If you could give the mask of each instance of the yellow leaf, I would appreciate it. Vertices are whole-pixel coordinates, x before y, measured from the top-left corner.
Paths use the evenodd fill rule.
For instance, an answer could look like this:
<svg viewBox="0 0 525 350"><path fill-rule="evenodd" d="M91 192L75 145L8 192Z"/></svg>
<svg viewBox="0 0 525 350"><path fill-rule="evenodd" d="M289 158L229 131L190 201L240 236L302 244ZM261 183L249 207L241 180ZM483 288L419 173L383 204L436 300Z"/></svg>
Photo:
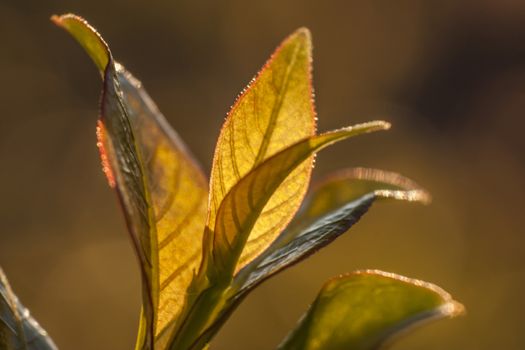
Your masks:
<svg viewBox="0 0 525 350"><path fill-rule="evenodd" d="M61 15L61 16L54 15L50 18L56 25L63 28L69 32L85 50L95 64L102 76L111 56L108 46L100 35L87 21L80 17L72 14Z"/></svg>
<svg viewBox="0 0 525 350"><path fill-rule="evenodd" d="M141 264L143 283L143 310L137 348L152 348L152 334L156 339L155 347L164 348L169 338L170 332L186 301L186 291L200 262L202 254L202 238L206 216L207 185L204 175L176 133L168 124L139 82L119 64L114 62L108 47L99 34L83 19L73 15L66 15L52 18L54 22L72 34L86 50L103 76L104 84L101 106L101 116L97 133L103 168L111 186L116 188L126 215L126 220Z"/></svg>
<svg viewBox="0 0 525 350"><path fill-rule="evenodd" d="M329 175L312 189L305 199L299 212L292 221L271 245L255 259L235 275L233 284L238 291L235 298L240 299L253 288L266 279L307 257L330 243L353 226L377 199L391 199L418 202L426 204L430 201L430 194L423 189L413 181L399 174L378 169L364 168L349 168Z"/></svg>
<svg viewBox="0 0 525 350"><path fill-rule="evenodd" d="M211 249L211 259L205 261L202 271L194 281L192 297L192 307L172 343L170 349L178 349L197 348L208 343L210 338L218 329L235 302L234 298L238 290L231 284L237 262L251 231L261 212L277 189L282 185L286 178L312 156L316 152L334 143L356 135L375 131L388 129L391 124L381 121L373 121L305 138L268 158L242 178L224 198L217 213L214 238Z"/></svg>
<svg viewBox="0 0 525 350"><path fill-rule="evenodd" d="M255 167L279 151L304 138L315 134L315 112L312 97L311 66L311 39L307 29L301 28L283 42L257 76L240 96L232 108L223 127L216 147L211 176L208 227L209 233L208 242L211 241L217 213L223 199L238 182ZM242 252L238 269L245 265L270 243L293 216L300 204L308 186L313 158L309 156L282 184L269 201L254 224L246 244L246 250Z"/></svg>
<svg viewBox="0 0 525 350"><path fill-rule="evenodd" d="M150 199L154 212L159 270L159 288L156 329L156 337L163 331L167 334L165 327L171 324L179 314L183 306L186 290L190 283L194 272L198 268L201 258L202 236L206 215L207 183L199 167L188 153L178 136L168 125L139 82L120 68L119 81L142 158ZM169 339L163 338L156 341L158 346Z"/></svg>
<svg viewBox="0 0 525 350"><path fill-rule="evenodd" d="M269 158L241 179L236 185L225 197L222 202L217 215L213 245L214 264L211 270L219 273L213 277L223 278L225 273L232 273L238 258L243 250L251 231L260 215L264 215L263 208L267 208L269 201L277 197L282 201L287 200L289 188L284 186L287 178L299 168L316 152L334 143L359 134L388 129L391 125L382 121L374 121L345 128L306 138L300 141ZM267 247L267 243L262 243L253 250L261 251Z"/></svg>

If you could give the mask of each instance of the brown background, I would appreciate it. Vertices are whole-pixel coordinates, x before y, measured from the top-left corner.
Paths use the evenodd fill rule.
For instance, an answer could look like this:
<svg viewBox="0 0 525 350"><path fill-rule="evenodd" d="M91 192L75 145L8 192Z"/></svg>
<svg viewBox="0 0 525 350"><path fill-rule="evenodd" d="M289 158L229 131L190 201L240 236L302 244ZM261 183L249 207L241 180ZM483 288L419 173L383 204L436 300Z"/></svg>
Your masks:
<svg viewBox="0 0 525 350"><path fill-rule="evenodd" d="M312 30L314 41L314 73L320 131L377 118L385 118L394 124L392 131L363 137L333 147L318 157L315 178L341 167L362 165L398 171L417 180L434 194L434 203L427 207L401 203L377 205L352 231L314 257L263 285L246 300L216 339L215 349L272 349L287 333L327 278L353 269L378 268L435 282L451 292L468 307L468 315L458 320L436 323L399 342L393 349L525 349L525 252L522 221L525 186L524 128L525 92L525 3L511 0L289 1L86 1L0 0L0 161L0 261L19 296L63 349L129 349L133 347L140 301L137 267L117 204L100 171L94 135L100 80L93 65L74 41L47 20L51 14L73 11L91 20L111 45L115 56L139 77L208 172L220 125L231 103L284 36L303 24Z"/></svg>

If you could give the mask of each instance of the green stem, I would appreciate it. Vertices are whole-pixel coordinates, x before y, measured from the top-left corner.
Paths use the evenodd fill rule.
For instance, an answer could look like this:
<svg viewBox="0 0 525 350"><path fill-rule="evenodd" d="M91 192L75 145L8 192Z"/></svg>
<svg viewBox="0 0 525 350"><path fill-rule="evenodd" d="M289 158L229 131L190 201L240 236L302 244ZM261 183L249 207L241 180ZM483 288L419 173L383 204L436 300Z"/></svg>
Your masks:
<svg viewBox="0 0 525 350"><path fill-rule="evenodd" d="M190 349L197 339L203 334L206 329L219 314L224 302L225 291L229 288L229 283L222 283L220 284L213 284L205 289L199 294L191 305L184 322L180 327L171 343L170 350L186 350Z"/></svg>

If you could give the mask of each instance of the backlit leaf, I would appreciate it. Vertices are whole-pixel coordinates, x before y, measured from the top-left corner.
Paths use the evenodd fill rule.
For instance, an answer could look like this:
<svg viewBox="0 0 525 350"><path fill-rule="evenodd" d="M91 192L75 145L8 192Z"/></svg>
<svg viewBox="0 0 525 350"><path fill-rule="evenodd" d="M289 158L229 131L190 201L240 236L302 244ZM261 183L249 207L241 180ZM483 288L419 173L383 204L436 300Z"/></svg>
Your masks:
<svg viewBox="0 0 525 350"><path fill-rule="evenodd" d="M380 130L388 129L390 125L385 122L377 121L362 124L310 137L298 142L273 156L254 169L239 181L224 198L218 211L215 228L213 245L214 269L232 272L251 231L263 209L267 204L270 198L275 198L276 194L282 196L284 201L287 197L286 188L280 187L282 193L275 192L287 177L299 166L316 152L329 145L347 138L364 133Z"/></svg>
<svg viewBox="0 0 525 350"><path fill-rule="evenodd" d="M317 349L346 350L368 350L377 349L387 344L396 336L413 327L432 320L457 316L463 312L463 306L452 299L450 295L440 288L429 283L375 270L356 272L330 280L324 286L308 311L301 319L297 327L278 348L282 350L313 350Z"/></svg>
<svg viewBox="0 0 525 350"><path fill-rule="evenodd" d="M169 126L154 104L138 82L128 73L121 69L123 74L119 74L119 81L135 134L146 170L147 187L150 195L150 200L154 210L159 260L159 299L157 319L157 334L167 334L164 328L169 325L174 326L172 322L178 316L186 298L185 294L195 271L199 265L202 253L202 237L206 216L207 184L203 174L176 133ZM159 346L169 339L156 339Z"/></svg>
<svg viewBox="0 0 525 350"><path fill-rule="evenodd" d="M315 134L315 113L312 96L311 67L311 42L309 30L302 28L283 41L258 75L239 97L229 113L221 132L216 148L210 182L210 211L207 224L210 239L216 225L216 216L224 198L246 174L271 156L304 138ZM313 157L309 156L278 188L257 217L246 241L246 247L239 258L239 268L245 265L270 243L291 218L300 205L307 188L311 172Z"/></svg>
<svg viewBox="0 0 525 350"><path fill-rule="evenodd" d="M334 143L359 134L388 129L391 124L381 121L375 121L337 130L314 136L304 139L270 157L242 178L225 197L221 204L217 216L213 246L213 260L209 261L205 271L210 283L204 288L196 289L195 305L189 316L190 322L186 322L185 327L179 330L178 336L170 349L199 349L207 344L211 338L224 322L235 307L238 300L235 295L238 290L230 285L236 263L245 243L246 239L258 216L274 192L287 177L295 169L316 152Z"/></svg>
<svg viewBox="0 0 525 350"><path fill-rule="evenodd" d="M263 253L245 267L235 276L226 305L217 320L200 338L203 343L221 327L223 323L248 293L263 281L290 266L299 262L331 242L345 232L358 221L376 199L382 199L385 195L395 199L415 201L427 203L430 197L427 192L422 189L412 181L397 174L375 169L354 168L342 171L329 176L308 195L303 206L298 214L286 229ZM325 200L330 201L333 206L323 205L324 211L320 206ZM332 196L339 193L337 201ZM316 211L311 210L316 207L320 209ZM337 192L340 187L341 193Z"/></svg>
<svg viewBox="0 0 525 350"><path fill-rule="evenodd" d="M209 196L205 179L200 169L138 81L115 61L107 45L98 33L82 19L71 14L52 18L76 39L93 60L103 78L103 87L97 131L97 138L103 169L110 186L116 190L140 264L143 287L143 305L136 349L206 349L212 337L247 293L267 278L315 252L349 229L368 209L376 199L385 198L425 202L431 197L414 183L396 174L370 169L355 169L338 173L317 187L290 224L306 193L315 154L324 147L355 135L389 128L388 122L376 121L317 135L311 81L311 42L308 30L299 29L282 43L231 109L219 137L212 166ZM461 309L445 292L430 284L376 271L364 271L336 279L328 283L298 328L282 345L282 349L333 349L344 348L369 349L384 343L394 333L421 320L451 314ZM372 310L361 317L363 307Z"/></svg>
<svg viewBox="0 0 525 350"><path fill-rule="evenodd" d="M55 350L57 348L47 333L30 314L28 309L23 306L13 292L2 269L0 267L0 349L11 350L25 349L28 350Z"/></svg>
<svg viewBox="0 0 525 350"><path fill-rule="evenodd" d="M314 189L312 195L307 198L305 202L304 208L296 219L296 221L303 221L309 218L314 218L364 195L370 193L375 194L375 197L383 199L393 199L411 201L417 201L426 204L430 202L431 198L429 194L417 184L411 180L398 174L376 169L356 168L341 171L329 176Z"/></svg>
<svg viewBox="0 0 525 350"><path fill-rule="evenodd" d="M176 133L169 125L138 81L118 63L114 62L109 50L98 34L84 20L71 15L54 18L56 23L68 30L88 52L103 73L104 85L101 104L101 113L97 133L103 166L110 185L115 186L126 215L126 219L141 265L143 280L145 281L143 315L137 348L151 348L154 336L158 348L165 347L176 320L184 305L187 289L200 262L201 256L202 237L206 216L207 185L204 175ZM105 68L99 64L101 47L106 49L108 59ZM98 37L100 46L96 44Z"/></svg>
<svg viewBox="0 0 525 350"><path fill-rule="evenodd" d="M391 198L399 200L414 201L426 203L430 200L430 195L418 185L412 181L398 174L375 169L355 168L337 172L329 176L317 186L307 197L299 213L290 224L268 248L253 261L244 268L235 278L235 284L239 286L238 298L264 280L283 269L302 260L328 244L345 232L358 221L376 199Z"/></svg>

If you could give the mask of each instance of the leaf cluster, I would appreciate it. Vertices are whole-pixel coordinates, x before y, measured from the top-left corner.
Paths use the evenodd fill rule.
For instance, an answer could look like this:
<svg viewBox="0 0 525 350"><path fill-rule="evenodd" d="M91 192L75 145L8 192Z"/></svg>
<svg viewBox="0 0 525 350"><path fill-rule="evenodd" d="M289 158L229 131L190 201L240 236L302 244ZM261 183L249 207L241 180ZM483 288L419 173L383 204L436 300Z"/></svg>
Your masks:
<svg viewBox="0 0 525 350"><path fill-rule="evenodd" d="M392 199L428 203L429 194L412 181L397 174L375 169L353 168L332 174L308 192L315 154L337 142L363 134L389 129L390 123L374 121L321 133L317 132L311 73L312 47L309 31L302 27L285 39L233 105L222 128L216 147L209 182L180 138L167 122L138 80L114 59L109 47L97 31L83 19L74 15L52 16L53 21L72 35L95 63L103 82L97 131L97 141L103 169L109 184L115 190L125 217L131 241L138 258L142 280L142 307L136 350L167 349L174 350L207 348L212 338L247 294L266 279L302 260L330 243L354 225L375 201ZM458 315L463 308L440 288L425 282L375 270L366 270L339 276L328 281L298 325L277 348L282 349L375 349L385 344L402 331L424 321ZM10 348L53 349L54 345L12 294L2 274L1 340Z"/></svg>

